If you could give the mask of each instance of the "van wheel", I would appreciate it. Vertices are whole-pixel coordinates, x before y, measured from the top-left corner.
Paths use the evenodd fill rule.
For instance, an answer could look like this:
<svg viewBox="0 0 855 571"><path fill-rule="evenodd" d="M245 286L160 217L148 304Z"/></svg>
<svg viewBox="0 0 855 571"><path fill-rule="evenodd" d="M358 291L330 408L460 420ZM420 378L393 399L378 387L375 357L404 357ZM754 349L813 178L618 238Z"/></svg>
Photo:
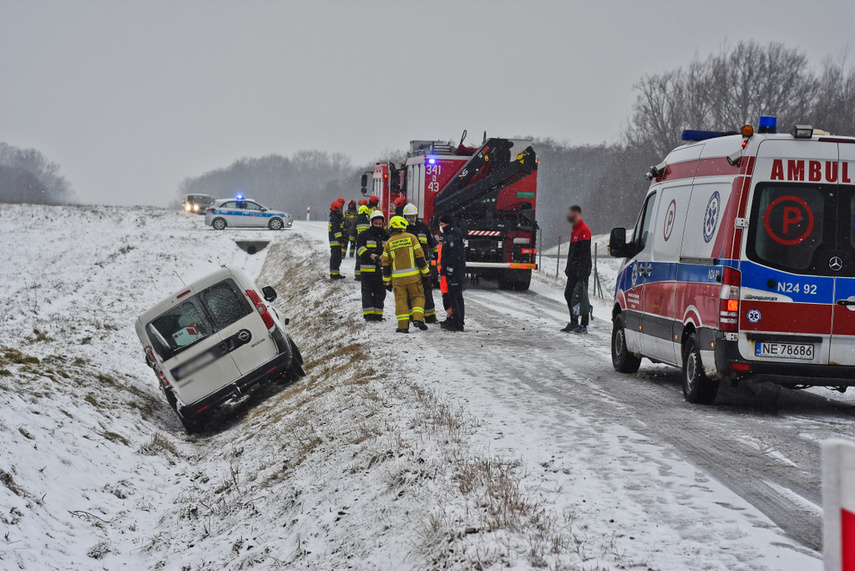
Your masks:
<svg viewBox="0 0 855 571"><path fill-rule="evenodd" d="M715 399L717 394L719 382L708 379L704 372L696 333L691 333L688 338L684 347L683 369L683 390L685 398L688 402L696 404L711 404Z"/></svg>
<svg viewBox="0 0 855 571"><path fill-rule="evenodd" d="M639 370L641 362L641 358L630 352L627 347L624 321L622 315L617 315L613 321L613 327L611 347L612 361L614 369L619 372L627 374L634 374Z"/></svg>
<svg viewBox="0 0 855 571"><path fill-rule="evenodd" d="M223 230L226 228L227 224L224 218L215 218L212 222L212 227L216 230Z"/></svg>
<svg viewBox="0 0 855 571"><path fill-rule="evenodd" d="M303 358L299 349L290 337L288 337L292 350L292 362L289 371L295 379L305 377L306 373L303 367Z"/></svg>
<svg viewBox="0 0 855 571"><path fill-rule="evenodd" d="M268 226L269 230L281 230L283 227L283 223L282 219L274 218L269 221Z"/></svg>

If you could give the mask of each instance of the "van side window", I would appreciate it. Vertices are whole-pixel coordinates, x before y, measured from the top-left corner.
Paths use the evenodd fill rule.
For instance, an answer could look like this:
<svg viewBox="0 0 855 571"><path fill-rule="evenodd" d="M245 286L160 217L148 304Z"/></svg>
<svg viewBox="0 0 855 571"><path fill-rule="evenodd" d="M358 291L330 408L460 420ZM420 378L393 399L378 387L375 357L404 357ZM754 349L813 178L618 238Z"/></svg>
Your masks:
<svg viewBox="0 0 855 571"><path fill-rule="evenodd" d="M833 223L826 230L826 214L829 208L833 218L836 200L834 193L817 185L767 184L756 187L752 208L747 253L751 260L779 269L795 272L812 271L816 265L815 254L827 242L830 247L834 247ZM826 236L828 229L832 235Z"/></svg>
<svg viewBox="0 0 855 571"><path fill-rule="evenodd" d="M648 198L639 216L634 230L633 241L635 245L634 250L636 254L643 251L647 244L653 219L653 209L656 197L656 193L652 193Z"/></svg>
<svg viewBox="0 0 855 571"><path fill-rule="evenodd" d="M232 324L242 318L252 313L253 309L232 279L226 279L204 290L200 295L213 320L216 329L220 330Z"/></svg>

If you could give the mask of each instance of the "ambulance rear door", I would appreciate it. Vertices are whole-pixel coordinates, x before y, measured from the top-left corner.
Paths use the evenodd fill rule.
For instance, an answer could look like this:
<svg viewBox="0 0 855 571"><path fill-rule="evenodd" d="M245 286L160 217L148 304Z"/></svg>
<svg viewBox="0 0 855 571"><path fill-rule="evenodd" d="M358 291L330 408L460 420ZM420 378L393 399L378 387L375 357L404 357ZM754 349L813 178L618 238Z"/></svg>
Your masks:
<svg viewBox="0 0 855 571"><path fill-rule="evenodd" d="M739 350L743 358L761 362L819 364L828 364L834 304L835 272L828 265L838 254L838 185L828 183L816 174L815 165L837 161L837 145L807 140L769 139L760 143L756 161L743 259L740 263L741 277L740 328Z"/></svg>

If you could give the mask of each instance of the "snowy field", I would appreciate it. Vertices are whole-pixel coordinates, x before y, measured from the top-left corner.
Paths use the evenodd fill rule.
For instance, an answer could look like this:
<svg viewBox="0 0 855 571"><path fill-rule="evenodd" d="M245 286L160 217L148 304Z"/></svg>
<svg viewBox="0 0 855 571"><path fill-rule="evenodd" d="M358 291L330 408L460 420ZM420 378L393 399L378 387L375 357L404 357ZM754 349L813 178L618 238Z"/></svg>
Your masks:
<svg viewBox="0 0 855 571"><path fill-rule="evenodd" d="M573 337L557 333L565 318L561 282L547 275L536 277L530 293L499 292L487 284L467 289L467 333L450 335L436 328L406 336L394 335L394 321L368 325L361 320L358 284L352 280L327 281L326 224L297 222L292 231L211 231L200 217L152 208L0 206L0 215L0 484L0 569L434 569L439 568L668 569L821 569L814 532L818 525L818 441L832 435L853 435L849 400L775 393L774 411L741 394L724 392L721 405L701 410L683 402L672 372L645 363L639 376L619 377L610 369L608 302L598 300L589 337ZM278 290L277 310L291 319L290 332L307 360L308 377L291 385L271 385L230 406L205 434L189 438L161 397L132 327L138 314L191 279L223 264L235 264ZM270 246L252 256L238 249L234 239L271 240ZM611 291L616 265L611 259L603 265L606 295ZM345 260L343 273L352 275L352 259Z"/></svg>

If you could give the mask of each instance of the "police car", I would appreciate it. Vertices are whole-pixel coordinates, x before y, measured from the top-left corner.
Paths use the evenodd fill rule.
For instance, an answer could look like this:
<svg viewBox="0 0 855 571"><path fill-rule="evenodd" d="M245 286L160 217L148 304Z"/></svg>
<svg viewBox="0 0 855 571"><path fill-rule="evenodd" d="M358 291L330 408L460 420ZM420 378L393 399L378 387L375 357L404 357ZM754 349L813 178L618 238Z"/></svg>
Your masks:
<svg viewBox="0 0 855 571"><path fill-rule="evenodd" d="M255 201L239 195L232 199L221 199L216 201L213 206L208 208L205 213L205 220L206 224L217 230L223 230L227 227L245 227L268 228L272 230L279 230L292 227L293 219L291 215L285 212L273 210L267 208Z"/></svg>
<svg viewBox="0 0 855 571"><path fill-rule="evenodd" d="M720 380L738 381L750 378L797 388L819 385L843 390L855 384L855 137L832 136L809 126L796 125L790 134L777 133L775 117L762 117L756 134L749 124L734 134L700 131L683 131L684 144L647 172L651 183L630 241L624 228L612 230L609 253L625 260L617 280L613 312L612 356L615 369L628 374L638 370L642 357L682 368L684 395L689 402L711 403L715 398Z"/></svg>

